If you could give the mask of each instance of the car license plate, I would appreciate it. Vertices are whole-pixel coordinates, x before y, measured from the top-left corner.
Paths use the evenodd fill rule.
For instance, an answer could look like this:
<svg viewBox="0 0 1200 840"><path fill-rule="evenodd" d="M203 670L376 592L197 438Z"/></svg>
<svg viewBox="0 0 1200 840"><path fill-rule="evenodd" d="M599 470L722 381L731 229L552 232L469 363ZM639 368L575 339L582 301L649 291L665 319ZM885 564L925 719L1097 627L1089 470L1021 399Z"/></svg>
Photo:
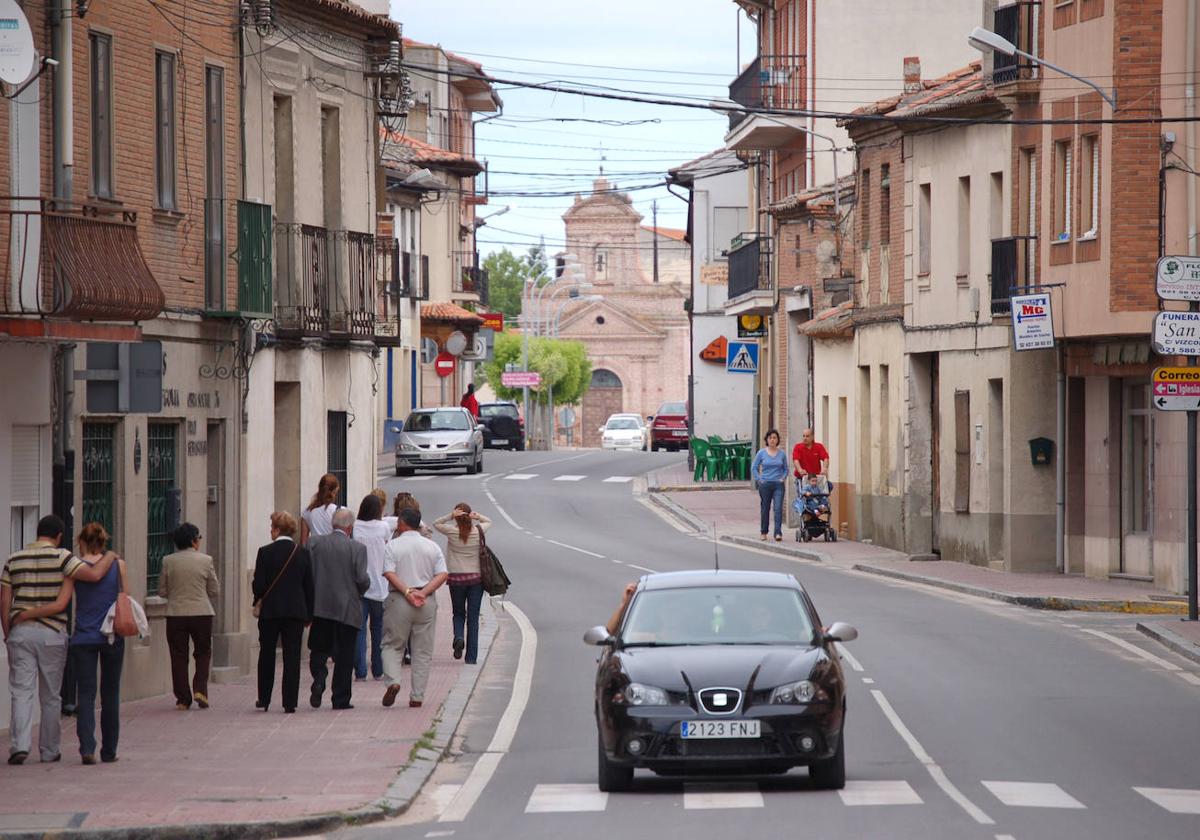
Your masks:
<svg viewBox="0 0 1200 840"><path fill-rule="evenodd" d="M687 430L676 430L672 432L673 436L683 437L688 435Z"/></svg>
<svg viewBox="0 0 1200 840"><path fill-rule="evenodd" d="M421 453L421 460L439 460L443 458L442 454L438 452L425 452Z"/></svg>
<svg viewBox="0 0 1200 840"><path fill-rule="evenodd" d="M492 442L494 446L495 445L507 445L509 441L506 439L501 439L493 438Z"/></svg>
<svg viewBox="0 0 1200 840"><path fill-rule="evenodd" d="M684 739L717 739L740 738L760 738L760 721L755 719L748 720L706 720L684 721L680 722L680 737Z"/></svg>

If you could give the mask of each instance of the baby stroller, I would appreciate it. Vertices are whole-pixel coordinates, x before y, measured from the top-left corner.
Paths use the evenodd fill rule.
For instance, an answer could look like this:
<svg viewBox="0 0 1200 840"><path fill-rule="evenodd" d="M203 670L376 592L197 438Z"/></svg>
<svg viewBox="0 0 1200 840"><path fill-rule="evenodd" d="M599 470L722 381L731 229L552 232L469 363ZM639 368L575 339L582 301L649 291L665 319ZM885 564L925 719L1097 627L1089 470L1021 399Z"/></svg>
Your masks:
<svg viewBox="0 0 1200 840"><path fill-rule="evenodd" d="M796 480L796 497L792 507L801 518L801 524L796 533L796 542L808 542L822 537L826 542L837 542L837 530L831 526L831 513L829 501L832 485L825 476L817 476L818 481L815 487L809 482L810 477Z"/></svg>

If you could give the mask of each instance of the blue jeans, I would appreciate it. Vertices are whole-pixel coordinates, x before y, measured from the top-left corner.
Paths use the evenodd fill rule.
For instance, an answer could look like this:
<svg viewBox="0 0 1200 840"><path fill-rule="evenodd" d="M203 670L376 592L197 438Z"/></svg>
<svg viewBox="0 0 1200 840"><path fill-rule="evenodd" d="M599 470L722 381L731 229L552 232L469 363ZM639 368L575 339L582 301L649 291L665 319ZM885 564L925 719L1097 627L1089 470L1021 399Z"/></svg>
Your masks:
<svg viewBox="0 0 1200 840"><path fill-rule="evenodd" d="M465 639L465 653L464 662L469 665L477 662L478 646L479 613L484 592L482 583L462 586L451 584L449 588L453 612L453 634L455 639Z"/></svg>
<svg viewBox="0 0 1200 840"><path fill-rule="evenodd" d="M383 674L383 667L381 650L383 633L382 626L384 602L362 598L363 616L356 643L355 675L361 679L365 679L368 671L367 656L367 634L369 626L371 641L370 671L374 677L381 678Z"/></svg>
<svg viewBox="0 0 1200 840"><path fill-rule="evenodd" d="M88 644L70 645L69 652L74 666L78 689L76 716L76 727L81 755L94 755L96 751L95 726L95 705L97 693L97 666L99 666L99 692L101 704L101 758L111 760L116 757L119 736L120 684L125 644L124 639L118 637L113 644Z"/></svg>
<svg viewBox="0 0 1200 840"><path fill-rule="evenodd" d="M770 523L770 514L773 507L775 525L774 536L781 536L783 527L782 518L784 491L783 481L766 481L760 480L758 484L758 490L760 498L760 533L764 535L768 533L768 527Z"/></svg>

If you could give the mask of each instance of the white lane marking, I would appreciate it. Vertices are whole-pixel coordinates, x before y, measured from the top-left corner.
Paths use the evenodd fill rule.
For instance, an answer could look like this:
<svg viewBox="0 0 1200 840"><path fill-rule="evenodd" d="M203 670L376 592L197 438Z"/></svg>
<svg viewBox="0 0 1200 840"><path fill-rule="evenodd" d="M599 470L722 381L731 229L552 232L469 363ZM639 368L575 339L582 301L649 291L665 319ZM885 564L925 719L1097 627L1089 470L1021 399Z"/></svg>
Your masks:
<svg viewBox="0 0 1200 840"><path fill-rule="evenodd" d="M510 699L487 749L476 762L469 775L454 799L439 818L438 822L460 822L465 820L495 772L501 759L510 748L521 719L529 700L537 648L537 632L523 611L515 603L507 602L507 610L516 622L521 634L522 641Z"/></svg>
<svg viewBox="0 0 1200 840"><path fill-rule="evenodd" d="M1200 790L1142 787L1133 787L1135 791L1171 813L1180 814L1200 814Z"/></svg>
<svg viewBox="0 0 1200 840"><path fill-rule="evenodd" d="M730 809L761 808L765 806L762 793L751 785L725 785L715 786L699 784L685 784L684 805L685 810Z"/></svg>
<svg viewBox="0 0 1200 840"><path fill-rule="evenodd" d="M864 684L866 684L870 685L875 683L875 681L871 678L867 677L863 677L862 680Z"/></svg>
<svg viewBox="0 0 1200 840"><path fill-rule="evenodd" d="M461 788L461 784L438 784L431 793L429 798L436 811L439 815L444 812Z"/></svg>
<svg viewBox="0 0 1200 840"><path fill-rule="evenodd" d="M574 546L552 539L547 538L546 541L555 545L584 554L593 557L600 559L605 559L605 556L591 551Z"/></svg>
<svg viewBox="0 0 1200 840"><path fill-rule="evenodd" d="M537 477L537 474L515 473L504 476L504 480L529 480Z"/></svg>
<svg viewBox="0 0 1200 840"><path fill-rule="evenodd" d="M491 475L487 473L478 473L474 474L466 474L453 477L453 480L478 480L486 478Z"/></svg>
<svg viewBox="0 0 1200 840"><path fill-rule="evenodd" d="M994 825L994 820L972 802L952 783L903 722L882 692L877 689L871 689L872 695L893 727L905 742L918 761L922 763L939 787L970 816L979 824Z"/></svg>
<svg viewBox="0 0 1200 840"><path fill-rule="evenodd" d="M847 806L866 806L923 804L923 800L907 781L848 781L843 789L838 792L843 804Z"/></svg>
<svg viewBox="0 0 1200 840"><path fill-rule="evenodd" d="M1102 638L1123 649L1157 665L1167 671L1176 672L1182 670L1179 666L1148 652L1125 640L1102 631L1090 629L1083 629L1082 632Z"/></svg>
<svg viewBox="0 0 1200 840"><path fill-rule="evenodd" d="M552 480L557 481L571 481L571 482L583 480L588 477L585 475L559 475Z"/></svg>
<svg viewBox="0 0 1200 840"><path fill-rule="evenodd" d="M500 504L495 497L491 490L485 487L485 494L503 517L513 528L519 531L524 531L525 529L518 525Z"/></svg>
<svg viewBox="0 0 1200 840"><path fill-rule="evenodd" d="M410 482L417 481L426 481L431 480L436 477L432 475L423 475L419 476L415 476L405 477L402 480Z"/></svg>
<svg viewBox="0 0 1200 840"><path fill-rule="evenodd" d="M848 663L854 671L863 673L864 669L860 662L851 654L847 650L841 642L835 642L835 646L839 653Z"/></svg>
<svg viewBox="0 0 1200 840"><path fill-rule="evenodd" d="M1200 686L1200 676L1185 672L1180 672L1179 676L1183 679L1191 684Z"/></svg>
<svg viewBox="0 0 1200 840"><path fill-rule="evenodd" d="M605 810L608 794L597 790L594 784L539 784L535 788L524 809L526 813L596 812Z"/></svg>
<svg viewBox="0 0 1200 840"><path fill-rule="evenodd" d="M995 835L995 840L1017 840L1013 835L1003 834Z"/></svg>
<svg viewBox="0 0 1200 840"><path fill-rule="evenodd" d="M533 535L536 539L540 540L544 540L546 538L541 535Z"/></svg>
<svg viewBox="0 0 1200 840"><path fill-rule="evenodd" d="M614 476L603 479L602 483L627 483L633 481L633 477L629 476Z"/></svg>
<svg viewBox="0 0 1200 840"><path fill-rule="evenodd" d="M424 836L427 838L436 838L453 836L455 832L454 830L443 830L441 831L433 831L427 832Z"/></svg>
<svg viewBox="0 0 1200 840"><path fill-rule="evenodd" d="M1056 784L1049 783L1016 782L1000 781L982 781L981 783L1004 805L1015 807L1086 809L1085 805L1073 797Z"/></svg>
<svg viewBox="0 0 1200 840"><path fill-rule="evenodd" d="M652 574L658 573L655 570L642 566L630 563L628 565L632 568L640 570Z"/></svg>

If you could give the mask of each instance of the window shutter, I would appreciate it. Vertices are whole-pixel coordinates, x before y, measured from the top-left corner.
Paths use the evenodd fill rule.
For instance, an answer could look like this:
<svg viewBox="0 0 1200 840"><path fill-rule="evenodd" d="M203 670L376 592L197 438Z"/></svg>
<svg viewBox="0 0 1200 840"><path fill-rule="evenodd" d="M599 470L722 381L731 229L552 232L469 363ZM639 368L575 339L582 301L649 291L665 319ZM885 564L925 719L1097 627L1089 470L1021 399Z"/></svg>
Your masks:
<svg viewBox="0 0 1200 840"><path fill-rule="evenodd" d="M13 425L12 430L12 486L11 505L15 507L20 506L38 506L41 502L41 426Z"/></svg>
<svg viewBox="0 0 1200 840"><path fill-rule="evenodd" d="M955 422L955 489L954 506L955 512L962 513L969 512L970 494L970 472L971 468L970 457L971 432L970 425L970 391L955 391L954 398Z"/></svg>

